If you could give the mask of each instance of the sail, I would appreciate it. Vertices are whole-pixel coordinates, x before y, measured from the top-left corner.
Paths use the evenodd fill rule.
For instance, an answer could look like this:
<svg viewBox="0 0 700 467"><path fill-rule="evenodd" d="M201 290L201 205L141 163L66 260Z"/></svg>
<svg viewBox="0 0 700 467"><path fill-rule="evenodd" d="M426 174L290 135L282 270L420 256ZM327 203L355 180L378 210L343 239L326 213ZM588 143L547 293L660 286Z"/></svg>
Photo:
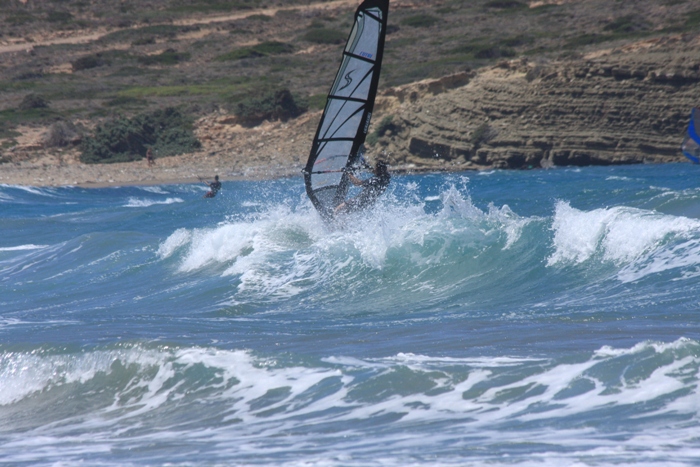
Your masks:
<svg viewBox="0 0 700 467"><path fill-rule="evenodd" d="M691 112L691 117L686 136L682 144L682 153L695 164L700 164L700 137L697 131L700 127L700 110L697 108L693 108Z"/></svg>
<svg viewBox="0 0 700 467"><path fill-rule="evenodd" d="M356 10L354 24L343 52L341 64L327 98L326 105L316 133L304 172L306 191L313 204L324 218L332 217L333 209L345 199L350 183L344 169L357 164L359 157L358 152L365 139L369 126L380 74L386 30L389 0L365 0Z"/></svg>

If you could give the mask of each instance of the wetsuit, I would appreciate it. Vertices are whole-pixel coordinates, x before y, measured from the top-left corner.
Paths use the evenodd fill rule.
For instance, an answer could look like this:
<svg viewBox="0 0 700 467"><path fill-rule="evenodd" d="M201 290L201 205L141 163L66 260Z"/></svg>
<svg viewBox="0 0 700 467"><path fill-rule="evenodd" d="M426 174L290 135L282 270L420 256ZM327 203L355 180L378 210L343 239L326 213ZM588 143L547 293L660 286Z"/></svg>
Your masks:
<svg viewBox="0 0 700 467"><path fill-rule="evenodd" d="M390 177L388 174L383 177L375 176L363 181L361 185L362 189L359 195L346 201L345 204L340 210L344 212L354 212L362 210L373 205L376 201L386 190L390 182Z"/></svg>
<svg viewBox="0 0 700 467"><path fill-rule="evenodd" d="M210 189L210 191L205 194L206 199L207 198L212 198L216 196L218 192L221 188L221 182L217 180L211 183L209 183Z"/></svg>

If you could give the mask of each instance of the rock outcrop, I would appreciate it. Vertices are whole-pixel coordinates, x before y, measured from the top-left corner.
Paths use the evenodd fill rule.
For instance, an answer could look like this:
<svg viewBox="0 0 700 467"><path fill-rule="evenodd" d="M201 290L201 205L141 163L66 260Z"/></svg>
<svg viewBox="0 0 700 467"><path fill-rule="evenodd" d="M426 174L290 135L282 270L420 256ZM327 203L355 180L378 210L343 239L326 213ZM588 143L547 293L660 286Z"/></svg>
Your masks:
<svg viewBox="0 0 700 467"><path fill-rule="evenodd" d="M374 118L377 142L371 150L393 164L418 169L434 169L525 168L574 165L578 166L683 161L679 146L692 107L700 105L700 39L678 36L653 40L564 62L536 63L523 59L505 62L477 73L466 72L436 80L425 81L386 91L378 98Z"/></svg>

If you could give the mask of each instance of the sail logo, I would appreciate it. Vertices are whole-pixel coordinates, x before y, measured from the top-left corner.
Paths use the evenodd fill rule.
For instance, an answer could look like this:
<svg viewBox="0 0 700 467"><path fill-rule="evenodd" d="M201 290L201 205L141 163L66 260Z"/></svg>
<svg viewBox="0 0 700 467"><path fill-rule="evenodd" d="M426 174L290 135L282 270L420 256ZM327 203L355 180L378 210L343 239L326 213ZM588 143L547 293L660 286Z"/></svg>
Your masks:
<svg viewBox="0 0 700 467"><path fill-rule="evenodd" d="M364 51L360 51L358 55L364 58L371 59L373 58L373 54Z"/></svg>
<svg viewBox="0 0 700 467"><path fill-rule="evenodd" d="M337 90L340 91L341 91L351 85L353 81L351 74L356 70L351 70L345 75L344 79L346 80L346 84L342 87Z"/></svg>

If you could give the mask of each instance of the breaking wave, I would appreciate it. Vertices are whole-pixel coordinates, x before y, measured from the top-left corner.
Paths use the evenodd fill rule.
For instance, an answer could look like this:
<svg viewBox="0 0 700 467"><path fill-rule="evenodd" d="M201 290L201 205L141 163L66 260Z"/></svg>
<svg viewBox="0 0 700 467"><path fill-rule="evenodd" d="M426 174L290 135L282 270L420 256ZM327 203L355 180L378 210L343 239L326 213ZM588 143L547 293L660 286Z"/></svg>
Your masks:
<svg viewBox="0 0 700 467"><path fill-rule="evenodd" d="M291 356L270 358L244 350L230 351L211 348L150 347L132 344L83 352L48 348L0 353L0 377L4 383L0 401L0 452L8 462L75 460L80 454L66 443L33 451L29 448L40 439L70 437L73 431L91 434L81 438L85 452L105 448L119 453L113 465L137 458L140 443L191 445L211 444L225 457L234 455L245 463L275 460L284 464L326 457L322 446L344 437L343 451L363 453L358 457L347 457L346 465L381 465L382 451L400 452L405 443L420 447L425 456L437 455L449 466L451 456L501 463L494 453L517 452L528 446L532 456L556 451L560 460L607 458L614 451L620 460L643 457L654 463L680 461L697 453L696 438L699 417L697 403L700 342L683 338L671 343L645 342L628 349L605 346L596 351L564 358L500 357L451 358L402 353L390 357L367 359L331 355L319 360L299 360ZM622 438L599 430L621 415L628 421L627 435ZM173 462L193 461L182 449ZM443 426L441 430L421 431L426 424ZM18 409L35 416L15 417ZM672 426L673 440L663 435ZM303 449L314 444L320 449Z"/></svg>

